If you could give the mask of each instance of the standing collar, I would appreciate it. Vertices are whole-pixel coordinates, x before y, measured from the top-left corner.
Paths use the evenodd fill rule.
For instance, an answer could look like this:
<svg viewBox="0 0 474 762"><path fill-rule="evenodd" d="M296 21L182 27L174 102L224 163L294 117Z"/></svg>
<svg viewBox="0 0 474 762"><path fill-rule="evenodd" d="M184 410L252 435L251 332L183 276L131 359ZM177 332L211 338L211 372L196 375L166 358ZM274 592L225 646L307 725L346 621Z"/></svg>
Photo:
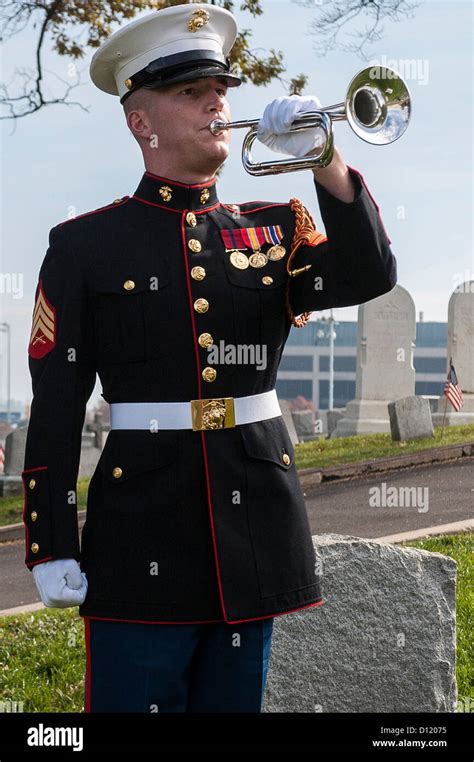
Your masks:
<svg viewBox="0 0 474 762"><path fill-rule="evenodd" d="M204 183L189 185L145 171L134 195L136 199L174 211L190 210L195 211L205 211L212 208L219 204L216 187L216 178Z"/></svg>

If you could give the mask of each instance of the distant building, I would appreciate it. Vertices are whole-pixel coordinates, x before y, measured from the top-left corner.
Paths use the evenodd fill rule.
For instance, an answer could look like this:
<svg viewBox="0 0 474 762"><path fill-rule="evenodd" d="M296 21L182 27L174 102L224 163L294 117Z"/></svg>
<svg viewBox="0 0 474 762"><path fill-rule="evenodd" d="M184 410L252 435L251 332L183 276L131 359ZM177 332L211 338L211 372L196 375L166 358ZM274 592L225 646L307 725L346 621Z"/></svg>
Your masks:
<svg viewBox="0 0 474 762"><path fill-rule="evenodd" d="M292 328L282 357L277 377L276 389L279 397L285 399L293 399L300 395L313 402L316 410L328 409L329 391L329 353L328 324L321 321L311 321L302 329ZM416 372L415 395L441 395L447 371L447 323L435 322L418 322L416 328L416 347L414 353L414 364ZM336 338L334 344L334 407L345 407L348 401L355 398L357 337L357 321L341 321L335 328ZM318 331L324 331L324 337L318 337Z"/></svg>
<svg viewBox="0 0 474 762"><path fill-rule="evenodd" d="M25 407L24 403L17 400L12 399L10 405L10 411L9 422L13 424L18 424L24 416L24 411ZM7 405L6 401L0 401L0 422L7 422L8 415L7 410Z"/></svg>

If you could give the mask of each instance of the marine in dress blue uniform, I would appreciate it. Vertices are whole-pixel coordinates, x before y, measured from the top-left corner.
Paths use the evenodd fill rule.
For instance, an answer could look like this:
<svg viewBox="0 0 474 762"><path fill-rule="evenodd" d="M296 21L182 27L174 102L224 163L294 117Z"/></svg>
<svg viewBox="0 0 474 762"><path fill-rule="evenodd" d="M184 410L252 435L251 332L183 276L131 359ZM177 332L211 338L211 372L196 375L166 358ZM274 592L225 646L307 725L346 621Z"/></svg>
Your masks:
<svg viewBox="0 0 474 762"><path fill-rule="evenodd" d="M86 711L260 711L270 652L273 618L325 603L304 501L295 466L295 453L277 401L275 387L278 367L291 326L304 327L311 311L360 304L391 290L396 282L396 262L376 204L359 172L349 169L356 195L351 203L342 202L314 181L326 233L318 231L310 214L299 200L226 204L220 200L216 180L188 185L146 170L131 194L53 227L39 274L29 347L33 395L22 479L25 491L26 565L30 569L66 558L79 563L88 591L79 608L86 630ZM222 75L231 87L241 82L229 69L228 54L237 34L234 16L219 7L193 4L161 10L118 30L94 56L90 75L97 86L125 100L135 89ZM75 495L85 410L98 373L110 409L112 427L89 486L86 519L80 543ZM209 363L209 351L221 342L234 347L265 346L267 365ZM315 278L321 278L325 288L315 290Z"/></svg>

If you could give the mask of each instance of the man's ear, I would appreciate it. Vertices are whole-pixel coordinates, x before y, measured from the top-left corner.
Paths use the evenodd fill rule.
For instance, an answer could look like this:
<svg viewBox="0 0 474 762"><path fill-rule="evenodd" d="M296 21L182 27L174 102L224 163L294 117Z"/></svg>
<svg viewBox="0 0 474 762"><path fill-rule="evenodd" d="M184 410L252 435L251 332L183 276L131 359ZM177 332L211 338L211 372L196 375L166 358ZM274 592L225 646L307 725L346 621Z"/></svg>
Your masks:
<svg viewBox="0 0 474 762"><path fill-rule="evenodd" d="M130 131L139 144L146 141L148 143L152 136L151 123L146 109L138 107L130 109L126 115L127 124Z"/></svg>
<svg viewBox="0 0 474 762"><path fill-rule="evenodd" d="M146 128L146 117L142 110L138 108L131 108L126 115L126 119L128 127L134 136L139 137L139 136L143 137L142 133Z"/></svg>

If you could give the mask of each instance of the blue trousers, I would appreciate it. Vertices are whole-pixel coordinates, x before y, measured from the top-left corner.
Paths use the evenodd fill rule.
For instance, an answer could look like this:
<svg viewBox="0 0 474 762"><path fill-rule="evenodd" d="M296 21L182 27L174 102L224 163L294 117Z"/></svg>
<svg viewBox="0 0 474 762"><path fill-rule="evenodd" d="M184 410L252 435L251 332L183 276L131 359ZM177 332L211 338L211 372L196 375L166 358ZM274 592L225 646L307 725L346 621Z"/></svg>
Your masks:
<svg viewBox="0 0 474 762"><path fill-rule="evenodd" d="M273 617L236 624L221 623L205 624L151 624L89 619L85 616L86 650L86 683L85 712L138 712L142 713L221 712L261 712L271 648Z"/></svg>

